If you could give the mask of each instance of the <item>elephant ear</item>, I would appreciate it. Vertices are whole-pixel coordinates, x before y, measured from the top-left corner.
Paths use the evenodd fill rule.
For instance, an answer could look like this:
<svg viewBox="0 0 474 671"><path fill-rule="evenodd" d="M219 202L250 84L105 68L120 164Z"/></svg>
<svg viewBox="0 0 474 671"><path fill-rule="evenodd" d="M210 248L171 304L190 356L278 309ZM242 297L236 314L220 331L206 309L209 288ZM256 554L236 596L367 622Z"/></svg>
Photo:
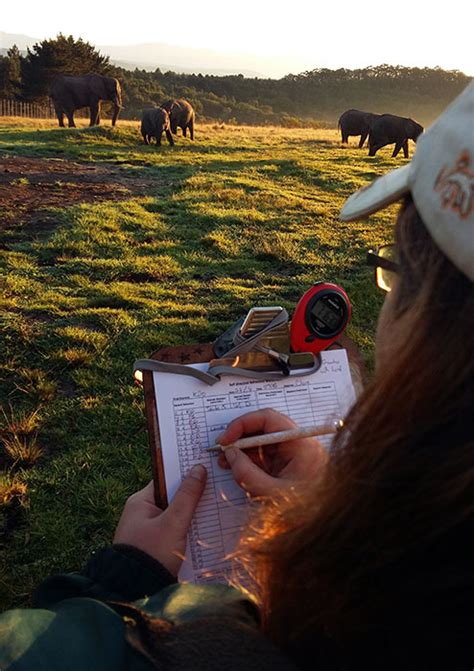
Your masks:
<svg viewBox="0 0 474 671"><path fill-rule="evenodd" d="M120 95L120 87L118 81L112 77L103 77L105 92L109 100L114 100L119 93Z"/></svg>
<svg viewBox="0 0 474 671"><path fill-rule="evenodd" d="M89 89L92 93L102 99L106 93L105 85L104 84L103 77L97 74L93 73L88 76Z"/></svg>

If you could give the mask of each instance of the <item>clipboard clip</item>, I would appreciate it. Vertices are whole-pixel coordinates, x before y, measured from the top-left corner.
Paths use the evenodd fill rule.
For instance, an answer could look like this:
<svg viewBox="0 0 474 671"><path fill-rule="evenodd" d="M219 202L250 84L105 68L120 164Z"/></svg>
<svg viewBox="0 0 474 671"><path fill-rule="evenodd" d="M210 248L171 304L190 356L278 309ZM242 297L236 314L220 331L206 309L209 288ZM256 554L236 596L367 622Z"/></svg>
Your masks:
<svg viewBox="0 0 474 671"><path fill-rule="evenodd" d="M132 372L147 370L192 376L211 386L219 381L222 375L233 375L265 380L279 379L291 375L302 376L309 375L317 371L321 364L321 355L310 352L290 353L289 321L288 312L280 306L273 307L255 307L237 321L213 343L213 351L216 357L209 362L207 371L203 371L191 365L178 364L146 359L135 361Z"/></svg>

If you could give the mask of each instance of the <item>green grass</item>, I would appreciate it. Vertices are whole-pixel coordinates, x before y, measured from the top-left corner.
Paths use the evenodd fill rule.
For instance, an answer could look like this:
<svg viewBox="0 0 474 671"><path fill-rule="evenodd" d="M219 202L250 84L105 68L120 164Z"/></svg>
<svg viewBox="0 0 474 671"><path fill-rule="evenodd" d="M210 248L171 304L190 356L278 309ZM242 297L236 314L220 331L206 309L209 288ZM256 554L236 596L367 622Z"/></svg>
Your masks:
<svg viewBox="0 0 474 671"><path fill-rule="evenodd" d="M376 319L382 300L373 285L371 273L364 265L365 249L390 241L394 209L366 221L348 224L337 220L342 201L355 189L404 160L389 159L390 147L372 159L354 146L342 149L335 131L295 130L206 126L197 128L195 143L179 137L175 148L142 146L136 123L100 128L57 129L47 122L10 122L0 126L0 157L19 156L68 159L121 166L128 175L153 181L147 193L124 200L68 206L66 187L64 207L48 212L54 226L35 232L16 221L14 229L0 230L0 396L4 401L0 425L0 602L3 607L27 603L33 586L54 570L77 570L93 549L110 541L125 498L151 478L141 389L132 383L132 362L165 345L210 341L253 305L280 304L292 311L299 297L314 282L322 279L342 284L353 302L354 314L348 333L359 345L370 368Z"/></svg>

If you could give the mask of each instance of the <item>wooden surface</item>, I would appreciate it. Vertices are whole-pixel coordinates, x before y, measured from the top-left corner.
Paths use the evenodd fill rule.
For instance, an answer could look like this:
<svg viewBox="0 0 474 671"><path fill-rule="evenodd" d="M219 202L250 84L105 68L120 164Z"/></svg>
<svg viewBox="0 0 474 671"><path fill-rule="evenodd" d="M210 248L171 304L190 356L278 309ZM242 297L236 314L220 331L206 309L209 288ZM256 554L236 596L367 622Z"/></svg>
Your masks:
<svg viewBox="0 0 474 671"><path fill-rule="evenodd" d="M159 429L155 395L153 381L153 373L149 371L143 371L143 383L149 446L151 457L155 490L155 502L158 507L165 508L168 504ZM212 343L185 345L163 347L156 351L148 358L171 363L187 364L208 362L214 357ZM329 349L343 348L347 350L352 378L357 396L359 396L366 381L366 373L363 361L357 346L351 339L343 334L339 339L339 343L334 343Z"/></svg>
<svg viewBox="0 0 474 671"><path fill-rule="evenodd" d="M143 383L149 446L152 464L156 506L164 509L168 504L159 429L155 395L153 381L153 373L149 371L143 371ZM183 345L172 347L165 347L157 350L148 358L171 363L187 364L196 363L203 363L211 360L214 356L211 342L203 344Z"/></svg>

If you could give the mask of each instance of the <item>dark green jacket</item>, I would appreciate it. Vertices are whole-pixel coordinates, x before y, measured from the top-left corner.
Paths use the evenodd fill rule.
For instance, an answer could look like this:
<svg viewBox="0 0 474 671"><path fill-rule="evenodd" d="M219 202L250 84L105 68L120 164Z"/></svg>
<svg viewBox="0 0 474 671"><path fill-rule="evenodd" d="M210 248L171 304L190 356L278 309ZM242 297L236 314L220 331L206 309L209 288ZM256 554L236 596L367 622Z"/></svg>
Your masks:
<svg viewBox="0 0 474 671"><path fill-rule="evenodd" d="M34 608L6 611L0 618L0 671L80 671L147 671L158 668L164 671L209 670L252 670L293 671L294 667L276 648L259 633L257 612L251 602L239 591L222 584L202 585L178 584L163 566L147 555L131 547L116 545L95 553L81 574L63 574L49 578L39 587L34 596Z"/></svg>

